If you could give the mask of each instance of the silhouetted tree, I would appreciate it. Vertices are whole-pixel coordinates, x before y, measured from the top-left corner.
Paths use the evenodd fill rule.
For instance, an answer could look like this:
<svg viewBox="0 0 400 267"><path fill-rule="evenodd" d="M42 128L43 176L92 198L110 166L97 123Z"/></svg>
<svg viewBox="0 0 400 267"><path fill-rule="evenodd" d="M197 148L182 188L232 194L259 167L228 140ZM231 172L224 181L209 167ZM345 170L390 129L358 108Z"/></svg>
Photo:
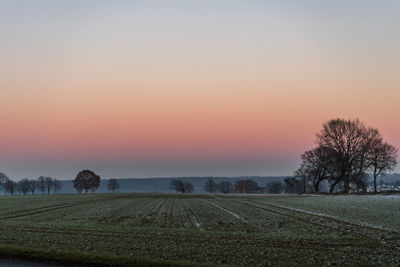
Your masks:
<svg viewBox="0 0 400 267"><path fill-rule="evenodd" d="M37 183L39 183L35 180L28 180L28 184L27 185L29 189L29 190L32 194L33 196L37 187Z"/></svg>
<svg viewBox="0 0 400 267"><path fill-rule="evenodd" d="M294 177L286 177L284 180L284 185L285 183L284 189L286 193L299 193L303 192L303 187L299 181Z"/></svg>
<svg viewBox="0 0 400 267"><path fill-rule="evenodd" d="M175 179L171 180L169 187L170 190L175 190L176 192L187 193L192 193L194 189L194 188L192 184L188 182L184 182L181 180L180 180Z"/></svg>
<svg viewBox="0 0 400 267"><path fill-rule="evenodd" d="M266 184L266 191L271 194L280 194L283 190L283 186L281 182L277 181L271 181Z"/></svg>
<svg viewBox="0 0 400 267"><path fill-rule="evenodd" d="M48 195L49 193L50 195L50 192L54 184L53 178L49 177L45 177L44 179L45 187Z"/></svg>
<svg viewBox="0 0 400 267"><path fill-rule="evenodd" d="M23 178L25 179L20 180L17 185L17 190L23 194L23 195L27 195L26 194L29 190L29 180L27 178Z"/></svg>
<svg viewBox="0 0 400 267"><path fill-rule="evenodd" d="M383 142L380 138L373 146L371 150L370 157L371 167L374 180L374 192L377 192L376 186L377 187L376 181L378 176L383 175L390 171L394 170L397 164L398 150L393 146Z"/></svg>
<svg viewBox="0 0 400 267"><path fill-rule="evenodd" d="M329 121L323 125L323 128L319 134L317 134L317 140L320 146L330 148L334 153L335 159L338 163L339 179L344 181L344 192L348 193L350 189L350 177L352 174L354 166L363 149L362 147L366 130L366 126L358 120L348 120L337 119Z"/></svg>
<svg viewBox="0 0 400 267"><path fill-rule="evenodd" d="M194 190L193 184L188 182L185 182L184 185L184 193L192 193Z"/></svg>
<svg viewBox="0 0 400 267"><path fill-rule="evenodd" d="M299 179L300 182L303 187L303 193L306 193L307 183L309 179L309 177L305 166L302 164L299 169L295 171L294 176L295 178Z"/></svg>
<svg viewBox="0 0 400 267"><path fill-rule="evenodd" d="M13 181L9 179L7 179L4 185L4 187L5 191L9 193L10 195L14 195L15 191L17 187L17 184Z"/></svg>
<svg viewBox="0 0 400 267"><path fill-rule="evenodd" d="M175 190L177 192L184 192L184 183L180 180L174 179L172 180L171 181L169 187L170 190Z"/></svg>
<svg viewBox="0 0 400 267"><path fill-rule="evenodd" d="M107 188L114 193L116 189L117 190L118 190L120 186L118 181L116 180L118 179L110 179L107 184Z"/></svg>
<svg viewBox="0 0 400 267"><path fill-rule="evenodd" d="M234 186L236 191L240 192L241 193L253 193L257 191L258 187L257 182L254 181L250 179L246 180L240 180L236 182Z"/></svg>
<svg viewBox="0 0 400 267"><path fill-rule="evenodd" d="M45 194L46 188L46 177L42 176L40 176L37 181L37 188L43 193L41 194Z"/></svg>
<svg viewBox="0 0 400 267"><path fill-rule="evenodd" d="M397 149L383 142L379 130L366 126L358 120L352 120L334 119L325 123L321 131L317 136L318 147L305 152L302 156L302 163L295 175L303 184L304 193L308 181L312 182L315 192L319 192L319 183L325 180L330 183L330 187L329 192L334 192L336 187L343 187L344 192L347 193L351 190L350 184L357 191L365 191L367 187L367 172L372 169L376 187L376 177L388 171L393 170L397 163Z"/></svg>
<svg viewBox="0 0 400 267"><path fill-rule="evenodd" d="M326 147L319 146L315 148L305 152L301 157L302 161L302 173L296 173L300 176L305 175L308 177L304 177L304 181L311 181L315 192L319 192L319 186L321 182L330 178L331 171L333 167L334 163L333 158L333 151Z"/></svg>
<svg viewBox="0 0 400 267"><path fill-rule="evenodd" d="M220 192L225 193L223 194L230 193L232 191L233 187L232 183L231 183L228 181L223 181L218 184L218 189L219 187Z"/></svg>
<svg viewBox="0 0 400 267"><path fill-rule="evenodd" d="M80 193L84 190L86 194L90 189L93 192L99 187L100 183L100 176L89 170L84 170L80 172L79 172L76 177L73 183L74 188L76 189L78 193Z"/></svg>
<svg viewBox="0 0 400 267"><path fill-rule="evenodd" d="M218 184L211 179L208 179L205 184L204 189L206 192L210 193L214 193L218 191Z"/></svg>

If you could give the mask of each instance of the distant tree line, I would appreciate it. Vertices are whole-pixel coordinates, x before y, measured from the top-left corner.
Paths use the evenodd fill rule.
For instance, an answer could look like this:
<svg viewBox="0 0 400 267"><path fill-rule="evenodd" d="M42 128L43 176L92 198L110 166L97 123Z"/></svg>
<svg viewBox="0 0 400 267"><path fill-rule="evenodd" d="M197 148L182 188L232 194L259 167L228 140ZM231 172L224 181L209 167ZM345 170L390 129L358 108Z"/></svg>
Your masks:
<svg viewBox="0 0 400 267"><path fill-rule="evenodd" d="M277 194L282 193L284 189L283 184L279 181L273 181L266 183L265 187L259 186L257 182L251 179L245 179L236 181L233 185L230 181L222 181L217 183L212 179L208 179L204 186L204 190L209 193L221 193L226 194L231 193L254 194L261 194L266 193Z"/></svg>
<svg viewBox="0 0 400 267"><path fill-rule="evenodd" d="M368 177L372 176L374 183L374 192L376 192L377 178L385 174L394 170L397 164L398 152L397 148L383 141L382 135L377 129L370 127L366 127L363 123L358 120L351 120L335 119L329 121L324 124L321 131L316 136L317 147L305 152L301 157L302 162L299 168L295 172L293 176L285 179L285 183L289 191L298 192L319 192L321 183L328 184L330 193L337 192L342 192L344 193L366 191L368 184Z"/></svg>
<svg viewBox="0 0 400 267"><path fill-rule="evenodd" d="M34 195L35 193L48 194L54 194L58 193L61 189L62 185L61 181L51 177L40 176L38 179L29 179L25 178L17 182L11 180L8 176L3 173L0 173L0 189L6 194L12 195L19 194L24 194L22 195L30 194Z"/></svg>
<svg viewBox="0 0 400 267"><path fill-rule="evenodd" d="M12 195L19 194L25 195L28 194L55 194L60 192L62 188L62 183L61 181L51 177L40 176L39 178L35 179L30 179L24 178L17 182L12 180L4 173L0 172L0 191L2 191L6 194ZM100 176L89 170L84 170L79 172L73 182L73 186L78 193L86 192L93 192L99 187L100 183ZM113 192L119 189L120 185L117 179L109 179L107 185L107 189Z"/></svg>

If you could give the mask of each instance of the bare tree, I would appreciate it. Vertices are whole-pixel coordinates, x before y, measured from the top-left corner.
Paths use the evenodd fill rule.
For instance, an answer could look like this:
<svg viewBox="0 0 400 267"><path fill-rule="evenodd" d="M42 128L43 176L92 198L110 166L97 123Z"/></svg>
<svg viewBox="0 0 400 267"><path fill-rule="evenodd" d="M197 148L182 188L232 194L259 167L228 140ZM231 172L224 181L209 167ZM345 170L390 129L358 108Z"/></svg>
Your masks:
<svg viewBox="0 0 400 267"><path fill-rule="evenodd" d="M180 180L174 179L172 180L171 181L169 187L170 190L175 190L177 192L182 192L183 194L184 190L184 182Z"/></svg>
<svg viewBox="0 0 400 267"><path fill-rule="evenodd" d="M17 187L18 191L22 193L23 195L27 195L26 194L29 190L29 180L27 178L23 178L25 179L20 180L17 185Z"/></svg>
<svg viewBox="0 0 400 267"><path fill-rule="evenodd" d="M364 158L364 154L367 149L364 147L370 142L366 142L366 137L368 134L368 130L363 123L358 120L351 120L335 119L329 121L323 125L323 128L319 134L317 134L317 139L319 146L327 148L334 152L332 154L337 164L338 179L344 182L344 192L347 193L350 191L350 182L355 170L359 172L365 168L365 165L361 159Z"/></svg>
<svg viewBox="0 0 400 267"><path fill-rule="evenodd" d="M218 184L212 179L208 179L205 184L204 186L204 190L209 193L214 193L218 191Z"/></svg>
<svg viewBox="0 0 400 267"><path fill-rule="evenodd" d="M254 181L250 179L246 180L240 180L236 182L234 186L236 191L240 192L241 193L255 193L258 189L258 187L257 182Z"/></svg>
<svg viewBox="0 0 400 267"><path fill-rule="evenodd" d="M188 182L184 182L181 180L180 180L175 179L171 180L169 187L170 190L175 190L176 192L187 193L192 193L194 190L194 188L192 184Z"/></svg>
<svg viewBox="0 0 400 267"><path fill-rule="evenodd" d="M53 178L49 177L45 177L44 181L45 183L45 187L48 195L49 193L50 195L50 192L54 184Z"/></svg>
<svg viewBox="0 0 400 267"><path fill-rule="evenodd" d="M325 123L322 130L317 136L318 147L306 152L302 155L302 163L300 168L296 171L295 175L304 181L303 185L305 190L305 181L312 181L315 191L319 192L319 182L326 180L330 183L329 193L331 193L340 186L347 194L350 190L357 191L366 191L368 182L368 172L371 170L374 178L374 187L376 193L376 178L380 175L384 175L386 172L394 170L397 163L397 158L398 152L396 148L383 142L382 137L377 129L366 126L358 120L351 120L335 119Z"/></svg>
<svg viewBox="0 0 400 267"><path fill-rule="evenodd" d="M107 188L113 192L114 194L115 190L118 190L120 186L119 181L118 183L117 179L110 179L107 184Z"/></svg>
<svg viewBox="0 0 400 267"><path fill-rule="evenodd" d="M17 188L17 184L13 181L9 179L7 179L4 185L4 187L5 191L9 193L10 195L14 195L15 191Z"/></svg>
<svg viewBox="0 0 400 267"><path fill-rule="evenodd" d="M218 184L219 191L220 191L225 194L231 192L233 188L232 182L231 184L229 181L223 181Z"/></svg>
<svg viewBox="0 0 400 267"><path fill-rule="evenodd" d="M299 169L295 176L301 177L303 184L308 181L311 181L314 188L314 192L319 192L319 186L321 182L329 178L331 173L332 165L334 163L332 159L333 155L332 151L326 147L319 146L311 150L307 151L301 156L302 162L302 166L301 170ZM306 175L308 177L302 177L302 175Z"/></svg>
<svg viewBox="0 0 400 267"><path fill-rule="evenodd" d="M294 174L294 177L299 179L301 184L303 185L303 193L306 193L307 183L309 179L309 176L307 172L307 168L302 164L299 169L296 170Z"/></svg>
<svg viewBox="0 0 400 267"><path fill-rule="evenodd" d="M284 191L287 193L299 193L303 192L303 187L299 181L294 177L286 177L284 180Z"/></svg>
<svg viewBox="0 0 400 267"><path fill-rule="evenodd" d="M393 146L383 142L381 138L380 141L376 142L371 150L370 157L370 163L373 175L374 181L374 192L377 193L377 177L381 175L385 175L386 173L394 170L397 164L398 150Z"/></svg>
<svg viewBox="0 0 400 267"><path fill-rule="evenodd" d="M41 194L45 194L46 190L46 177L42 176L40 176L37 181L37 188L43 193Z"/></svg>
<svg viewBox="0 0 400 267"><path fill-rule="evenodd" d="M32 194L33 196L37 187L38 182L35 180L28 180L28 186L29 190Z"/></svg>
<svg viewBox="0 0 400 267"><path fill-rule="evenodd" d="M188 182L185 182L184 185L184 193L192 193L194 190L193 184Z"/></svg>
<svg viewBox="0 0 400 267"><path fill-rule="evenodd" d="M99 187L100 183L100 176L89 170L84 170L80 172L79 172L75 179L73 183L74 188L76 189L78 193L81 193L84 189L86 194L90 189L93 192Z"/></svg>

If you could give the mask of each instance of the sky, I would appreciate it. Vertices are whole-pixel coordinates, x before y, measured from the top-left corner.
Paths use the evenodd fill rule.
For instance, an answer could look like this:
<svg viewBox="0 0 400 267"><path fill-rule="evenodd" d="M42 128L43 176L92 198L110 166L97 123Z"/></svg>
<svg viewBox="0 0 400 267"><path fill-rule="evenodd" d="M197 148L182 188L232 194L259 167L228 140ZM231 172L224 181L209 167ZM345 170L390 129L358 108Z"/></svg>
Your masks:
<svg viewBox="0 0 400 267"><path fill-rule="evenodd" d="M300 155L315 145L315 135L326 121L333 118L358 119L379 129L387 142L400 148L400 1L394 0L357 0L215 1L154 1L0 0L0 170L15 180L46 175L61 179L73 179L81 169L92 169L104 178L192 176L242 176L251 175L274 176L291 175L300 163Z"/></svg>

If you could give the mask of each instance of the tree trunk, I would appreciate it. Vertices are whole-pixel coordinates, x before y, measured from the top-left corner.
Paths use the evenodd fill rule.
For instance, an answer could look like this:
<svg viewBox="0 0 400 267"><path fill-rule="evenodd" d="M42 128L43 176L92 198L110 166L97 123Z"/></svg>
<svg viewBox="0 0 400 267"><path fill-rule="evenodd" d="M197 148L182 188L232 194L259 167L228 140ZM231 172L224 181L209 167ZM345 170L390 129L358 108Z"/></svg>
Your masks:
<svg viewBox="0 0 400 267"><path fill-rule="evenodd" d="M345 194L349 193L350 189L350 183L348 178L346 178L348 177L344 178L344 193L347 193Z"/></svg>
<svg viewBox="0 0 400 267"><path fill-rule="evenodd" d="M340 182L338 181L335 182L330 186L329 193L333 193L334 190L336 185Z"/></svg>
<svg viewBox="0 0 400 267"><path fill-rule="evenodd" d="M315 182L317 183L314 183L314 189L315 193L319 193L319 182Z"/></svg>

